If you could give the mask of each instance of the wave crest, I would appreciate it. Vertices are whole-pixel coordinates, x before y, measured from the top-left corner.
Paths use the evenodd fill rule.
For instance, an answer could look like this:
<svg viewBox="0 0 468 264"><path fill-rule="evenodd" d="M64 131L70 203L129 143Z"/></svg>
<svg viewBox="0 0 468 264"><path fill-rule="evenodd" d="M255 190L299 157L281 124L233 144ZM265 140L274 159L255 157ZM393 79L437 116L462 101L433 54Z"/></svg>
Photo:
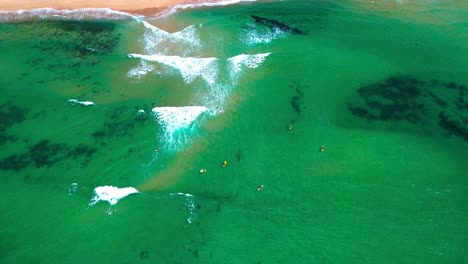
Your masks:
<svg viewBox="0 0 468 264"><path fill-rule="evenodd" d="M155 116L157 121L161 126L165 136L161 139L168 149L172 150L184 145L190 141L193 133L193 124L198 117L203 113L209 110L206 106L191 106L173 107L170 106L166 107L156 107L151 110Z"/></svg>
<svg viewBox="0 0 468 264"><path fill-rule="evenodd" d="M131 58L137 58L148 61L152 61L160 63L171 67L178 70L181 74L183 78L186 83L191 83L195 78L199 76L209 84L215 83L217 75L217 58L201 58L185 57L175 56L153 55L131 54L128 56Z"/></svg>
<svg viewBox="0 0 468 264"><path fill-rule="evenodd" d="M132 187L130 187L120 188L112 186L99 186L94 189L93 193L94 195L89 205L94 205L101 201L105 201L109 203L110 205L114 205L118 203L121 199L129 195L137 193L141 193L136 189Z"/></svg>

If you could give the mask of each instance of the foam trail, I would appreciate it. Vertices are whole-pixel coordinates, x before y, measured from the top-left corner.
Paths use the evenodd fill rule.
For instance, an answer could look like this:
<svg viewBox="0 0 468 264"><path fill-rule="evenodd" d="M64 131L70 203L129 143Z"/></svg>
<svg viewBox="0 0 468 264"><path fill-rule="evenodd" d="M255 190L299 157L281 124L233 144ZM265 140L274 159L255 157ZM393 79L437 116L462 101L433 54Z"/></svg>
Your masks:
<svg viewBox="0 0 468 264"><path fill-rule="evenodd" d="M131 14L106 8L90 8L67 10L59 10L51 8L41 8L37 9L29 10L7 11L0 11L0 21L4 22L7 21L21 21L33 19L40 19L55 18L75 20L107 19L112 19L116 20L130 18L140 18L141 16Z"/></svg>
<svg viewBox="0 0 468 264"><path fill-rule="evenodd" d="M95 106L95 103L90 101L79 101L76 99L69 99L68 102L72 105L76 105L91 106Z"/></svg>
<svg viewBox="0 0 468 264"><path fill-rule="evenodd" d="M78 183L73 183L67 188L67 192L70 196L71 195L77 192L78 188Z"/></svg>
<svg viewBox="0 0 468 264"><path fill-rule="evenodd" d="M191 194L178 192L179 193L173 193L169 194L172 196L175 195L182 196L186 197L185 204L186 207L189 213L189 214L186 220L188 224L192 224L197 218L196 209L196 205L194 201L194 196L192 195Z"/></svg>
<svg viewBox="0 0 468 264"><path fill-rule="evenodd" d="M184 4L176 5L172 7L167 9L162 12L155 15L155 18L165 17L170 15L180 10L197 8L204 7L209 7L222 6L231 5L243 2L253 2L257 0L224 0L226 1L208 2L199 3L191 4Z"/></svg>
<svg viewBox="0 0 468 264"><path fill-rule="evenodd" d="M170 193L171 196L176 195L189 197L193 197L193 195L188 193L176 192L178 193Z"/></svg>
<svg viewBox="0 0 468 264"><path fill-rule="evenodd" d="M277 28L272 29L264 27L260 27L252 23L248 23L248 28L241 38L246 45L252 46L260 44L266 44L270 43L274 40L278 39L283 38L289 35L289 33L281 30Z"/></svg>
<svg viewBox="0 0 468 264"><path fill-rule="evenodd" d="M184 129L190 128L195 120L203 113L209 110L209 109L203 106L185 106L181 107L156 107L152 109L153 112L158 122L163 128L165 136L164 140L170 149L177 148L177 147L186 143L190 140L190 134L185 133Z"/></svg>
<svg viewBox="0 0 468 264"><path fill-rule="evenodd" d="M118 203L121 199L129 195L137 193L141 193L136 189L132 187L130 187L120 188L112 186L100 186L95 188L93 193L94 195L90 203L88 204L91 206L96 204L101 201L105 201L109 203L110 205L114 205Z"/></svg>
<svg viewBox="0 0 468 264"><path fill-rule="evenodd" d="M150 61L158 62L176 69L180 72L183 78L186 83L190 83L198 76L205 80L209 84L214 84L216 80L217 76L217 59L212 57L210 58L199 58L185 57L175 56L153 55L131 54L128 56L131 58L138 58L143 60Z"/></svg>
<svg viewBox="0 0 468 264"><path fill-rule="evenodd" d="M227 69L229 73L229 81L226 83L220 83L219 81L215 83L211 83L208 88L208 94L203 96L202 99L203 105L207 106L215 114L224 112L224 108L230 94L232 90L236 85L239 77L244 67L251 69L259 67L271 53L261 53L259 54L255 54L249 55L245 54L241 54L227 59Z"/></svg>

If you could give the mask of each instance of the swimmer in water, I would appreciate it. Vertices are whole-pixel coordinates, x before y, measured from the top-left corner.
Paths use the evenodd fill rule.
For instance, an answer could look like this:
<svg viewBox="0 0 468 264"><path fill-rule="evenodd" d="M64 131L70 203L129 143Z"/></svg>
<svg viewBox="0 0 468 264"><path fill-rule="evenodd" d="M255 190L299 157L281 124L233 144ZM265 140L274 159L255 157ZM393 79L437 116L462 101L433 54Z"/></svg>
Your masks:
<svg viewBox="0 0 468 264"><path fill-rule="evenodd" d="M320 147L320 152L324 152L325 149L323 145Z"/></svg>
<svg viewBox="0 0 468 264"><path fill-rule="evenodd" d="M227 161L225 160L222 165L223 168L227 166Z"/></svg>
<svg viewBox="0 0 468 264"><path fill-rule="evenodd" d="M259 191L263 189L264 185L263 184L257 187L257 191Z"/></svg>
<svg viewBox="0 0 468 264"><path fill-rule="evenodd" d="M204 173L208 170L204 169L200 169L199 173L200 171L200 173Z"/></svg>

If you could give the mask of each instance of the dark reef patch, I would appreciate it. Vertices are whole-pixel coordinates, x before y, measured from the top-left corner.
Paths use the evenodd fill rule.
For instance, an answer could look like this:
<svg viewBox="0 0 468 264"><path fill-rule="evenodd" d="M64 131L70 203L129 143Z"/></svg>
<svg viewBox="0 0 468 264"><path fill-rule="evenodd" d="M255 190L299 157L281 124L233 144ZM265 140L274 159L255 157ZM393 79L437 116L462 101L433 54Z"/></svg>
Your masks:
<svg viewBox="0 0 468 264"><path fill-rule="evenodd" d="M18 106L11 103L7 103L0 106L0 132L5 131L14 124L19 123L25 120L27 111L26 109Z"/></svg>
<svg viewBox="0 0 468 264"><path fill-rule="evenodd" d="M351 113L357 117L364 118L370 121L383 121L390 122L403 120L413 124L422 124L426 125L432 123L437 125L450 134L458 136L468 140L468 105L464 97L468 90L464 85L453 82L445 82L438 80L423 81L409 76L392 76L386 80L361 87L358 91L362 103L357 103L349 104L348 108Z"/></svg>
<svg viewBox="0 0 468 264"><path fill-rule="evenodd" d="M30 147L30 156L36 167L41 167L45 166L49 167L53 165L59 161L67 157L67 153L66 152L67 148L65 144L61 144L53 143L48 140L43 140Z"/></svg>
<svg viewBox="0 0 468 264"><path fill-rule="evenodd" d="M135 131L135 128L148 120L148 115L147 113L151 111L145 108L144 113L140 113L138 108L133 107L121 106L112 111L109 115L104 123L103 127L96 131L91 134L94 139L103 139L111 137L119 137L132 135Z"/></svg>
<svg viewBox="0 0 468 264"><path fill-rule="evenodd" d="M298 29L289 26L283 23L276 20L271 19L254 15L250 15L255 21L255 22L263 25L273 30L278 30L289 33L294 34L305 34L304 32Z"/></svg>
<svg viewBox="0 0 468 264"><path fill-rule="evenodd" d="M140 253L139 256L141 260L145 260L145 259L149 258L149 250L147 248L143 249Z"/></svg>
<svg viewBox="0 0 468 264"><path fill-rule="evenodd" d="M71 147L65 144L59 143L54 143L49 140L42 140L29 147L28 151L18 154L11 155L1 160L0 161L0 169L5 170L15 170L17 171L25 168L29 166L34 166L38 168L45 167L50 167L63 160L70 158L76 159L83 158L83 165L86 165L91 159L94 154L98 149L90 146L83 145L79 145L75 147Z"/></svg>
<svg viewBox="0 0 468 264"><path fill-rule="evenodd" d="M468 117L463 117L456 115L458 114L453 114L451 115L446 112L443 111L438 114L439 120L438 124L444 129L454 135L459 136L463 138L468 141Z"/></svg>
<svg viewBox="0 0 468 264"><path fill-rule="evenodd" d="M79 81L78 85L90 85L90 83L85 81L81 81L84 72L88 72L91 67L101 62L104 55L108 54L114 51L119 44L121 36L118 25L114 21L84 20L45 20L39 20L18 22L0 23L0 39L5 40L5 45L17 47L20 50L30 50L31 56L27 56L29 60L22 62L40 71L46 72L46 79L35 80L39 84L43 84L48 82L68 80L74 80ZM25 79L28 75L20 75L19 80Z"/></svg>
<svg viewBox="0 0 468 264"><path fill-rule="evenodd" d="M15 124L23 122L26 118L27 111L26 109L13 104L9 102L0 106L0 146L8 142L14 142L18 140L18 138L12 135L7 135L7 130Z"/></svg>
<svg viewBox="0 0 468 264"><path fill-rule="evenodd" d="M303 90L309 88L309 86L297 81L295 81L291 83L290 82L289 87L294 90L295 94L291 99L291 105L297 114L301 114L302 110L304 93L303 94Z"/></svg>
<svg viewBox="0 0 468 264"><path fill-rule="evenodd" d="M30 165L31 161L30 156L26 154L16 154L18 155L13 155L3 159L4 160L0 160L0 169L5 170L13 170L18 171Z"/></svg>
<svg viewBox="0 0 468 264"><path fill-rule="evenodd" d="M366 107L349 105L349 109L354 115L372 120L395 121L402 120L406 120L412 123L416 123L420 122L420 117L424 112L424 105L419 98L422 93L421 87L422 83L419 81L413 78L405 76L394 76L380 83L373 84L360 88L358 92L362 99L364 99Z"/></svg>

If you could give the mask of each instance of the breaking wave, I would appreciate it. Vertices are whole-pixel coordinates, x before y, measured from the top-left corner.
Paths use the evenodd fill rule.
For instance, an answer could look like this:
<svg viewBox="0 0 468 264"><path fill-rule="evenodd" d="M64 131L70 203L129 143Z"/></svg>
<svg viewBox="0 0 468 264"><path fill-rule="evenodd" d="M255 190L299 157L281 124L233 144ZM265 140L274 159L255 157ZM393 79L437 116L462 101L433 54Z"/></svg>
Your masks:
<svg viewBox="0 0 468 264"><path fill-rule="evenodd" d="M270 28L258 26L253 23L249 23L240 38L243 43L248 46L253 46L261 44L268 44L275 40L287 37L291 33L289 33L278 28Z"/></svg>
<svg viewBox="0 0 468 264"><path fill-rule="evenodd" d="M230 73L231 79L237 79L238 76L242 69L242 66L244 66L251 69L256 68L261 65L264 61L271 53L259 53L261 54L257 54L251 55L243 54L232 57L228 59L230 69Z"/></svg>
<svg viewBox="0 0 468 264"><path fill-rule="evenodd" d="M213 84L215 82L217 75L217 64L216 66L217 58L199 58L185 57L175 56L153 55L131 54L128 56L131 58L139 58L143 60L150 61L158 62L162 64L166 65L178 70L181 74L183 78L186 83L191 83L195 78L199 76L209 84Z"/></svg>
<svg viewBox="0 0 468 264"><path fill-rule="evenodd" d="M120 200L129 195L137 193L141 193L136 189L132 187L130 187L120 188L112 186L99 186L94 189L93 193L93 197L90 202L89 205L91 206L96 204L101 201L103 201L107 202L111 205L113 205L117 204Z"/></svg>
<svg viewBox="0 0 468 264"><path fill-rule="evenodd" d="M195 132L195 128L197 127L196 121L201 114L209 110L206 106L192 106L172 107L156 107L152 109L157 121L161 126L164 135L162 139L163 143L167 149L172 150L178 149L180 147L185 145L190 142Z"/></svg>

